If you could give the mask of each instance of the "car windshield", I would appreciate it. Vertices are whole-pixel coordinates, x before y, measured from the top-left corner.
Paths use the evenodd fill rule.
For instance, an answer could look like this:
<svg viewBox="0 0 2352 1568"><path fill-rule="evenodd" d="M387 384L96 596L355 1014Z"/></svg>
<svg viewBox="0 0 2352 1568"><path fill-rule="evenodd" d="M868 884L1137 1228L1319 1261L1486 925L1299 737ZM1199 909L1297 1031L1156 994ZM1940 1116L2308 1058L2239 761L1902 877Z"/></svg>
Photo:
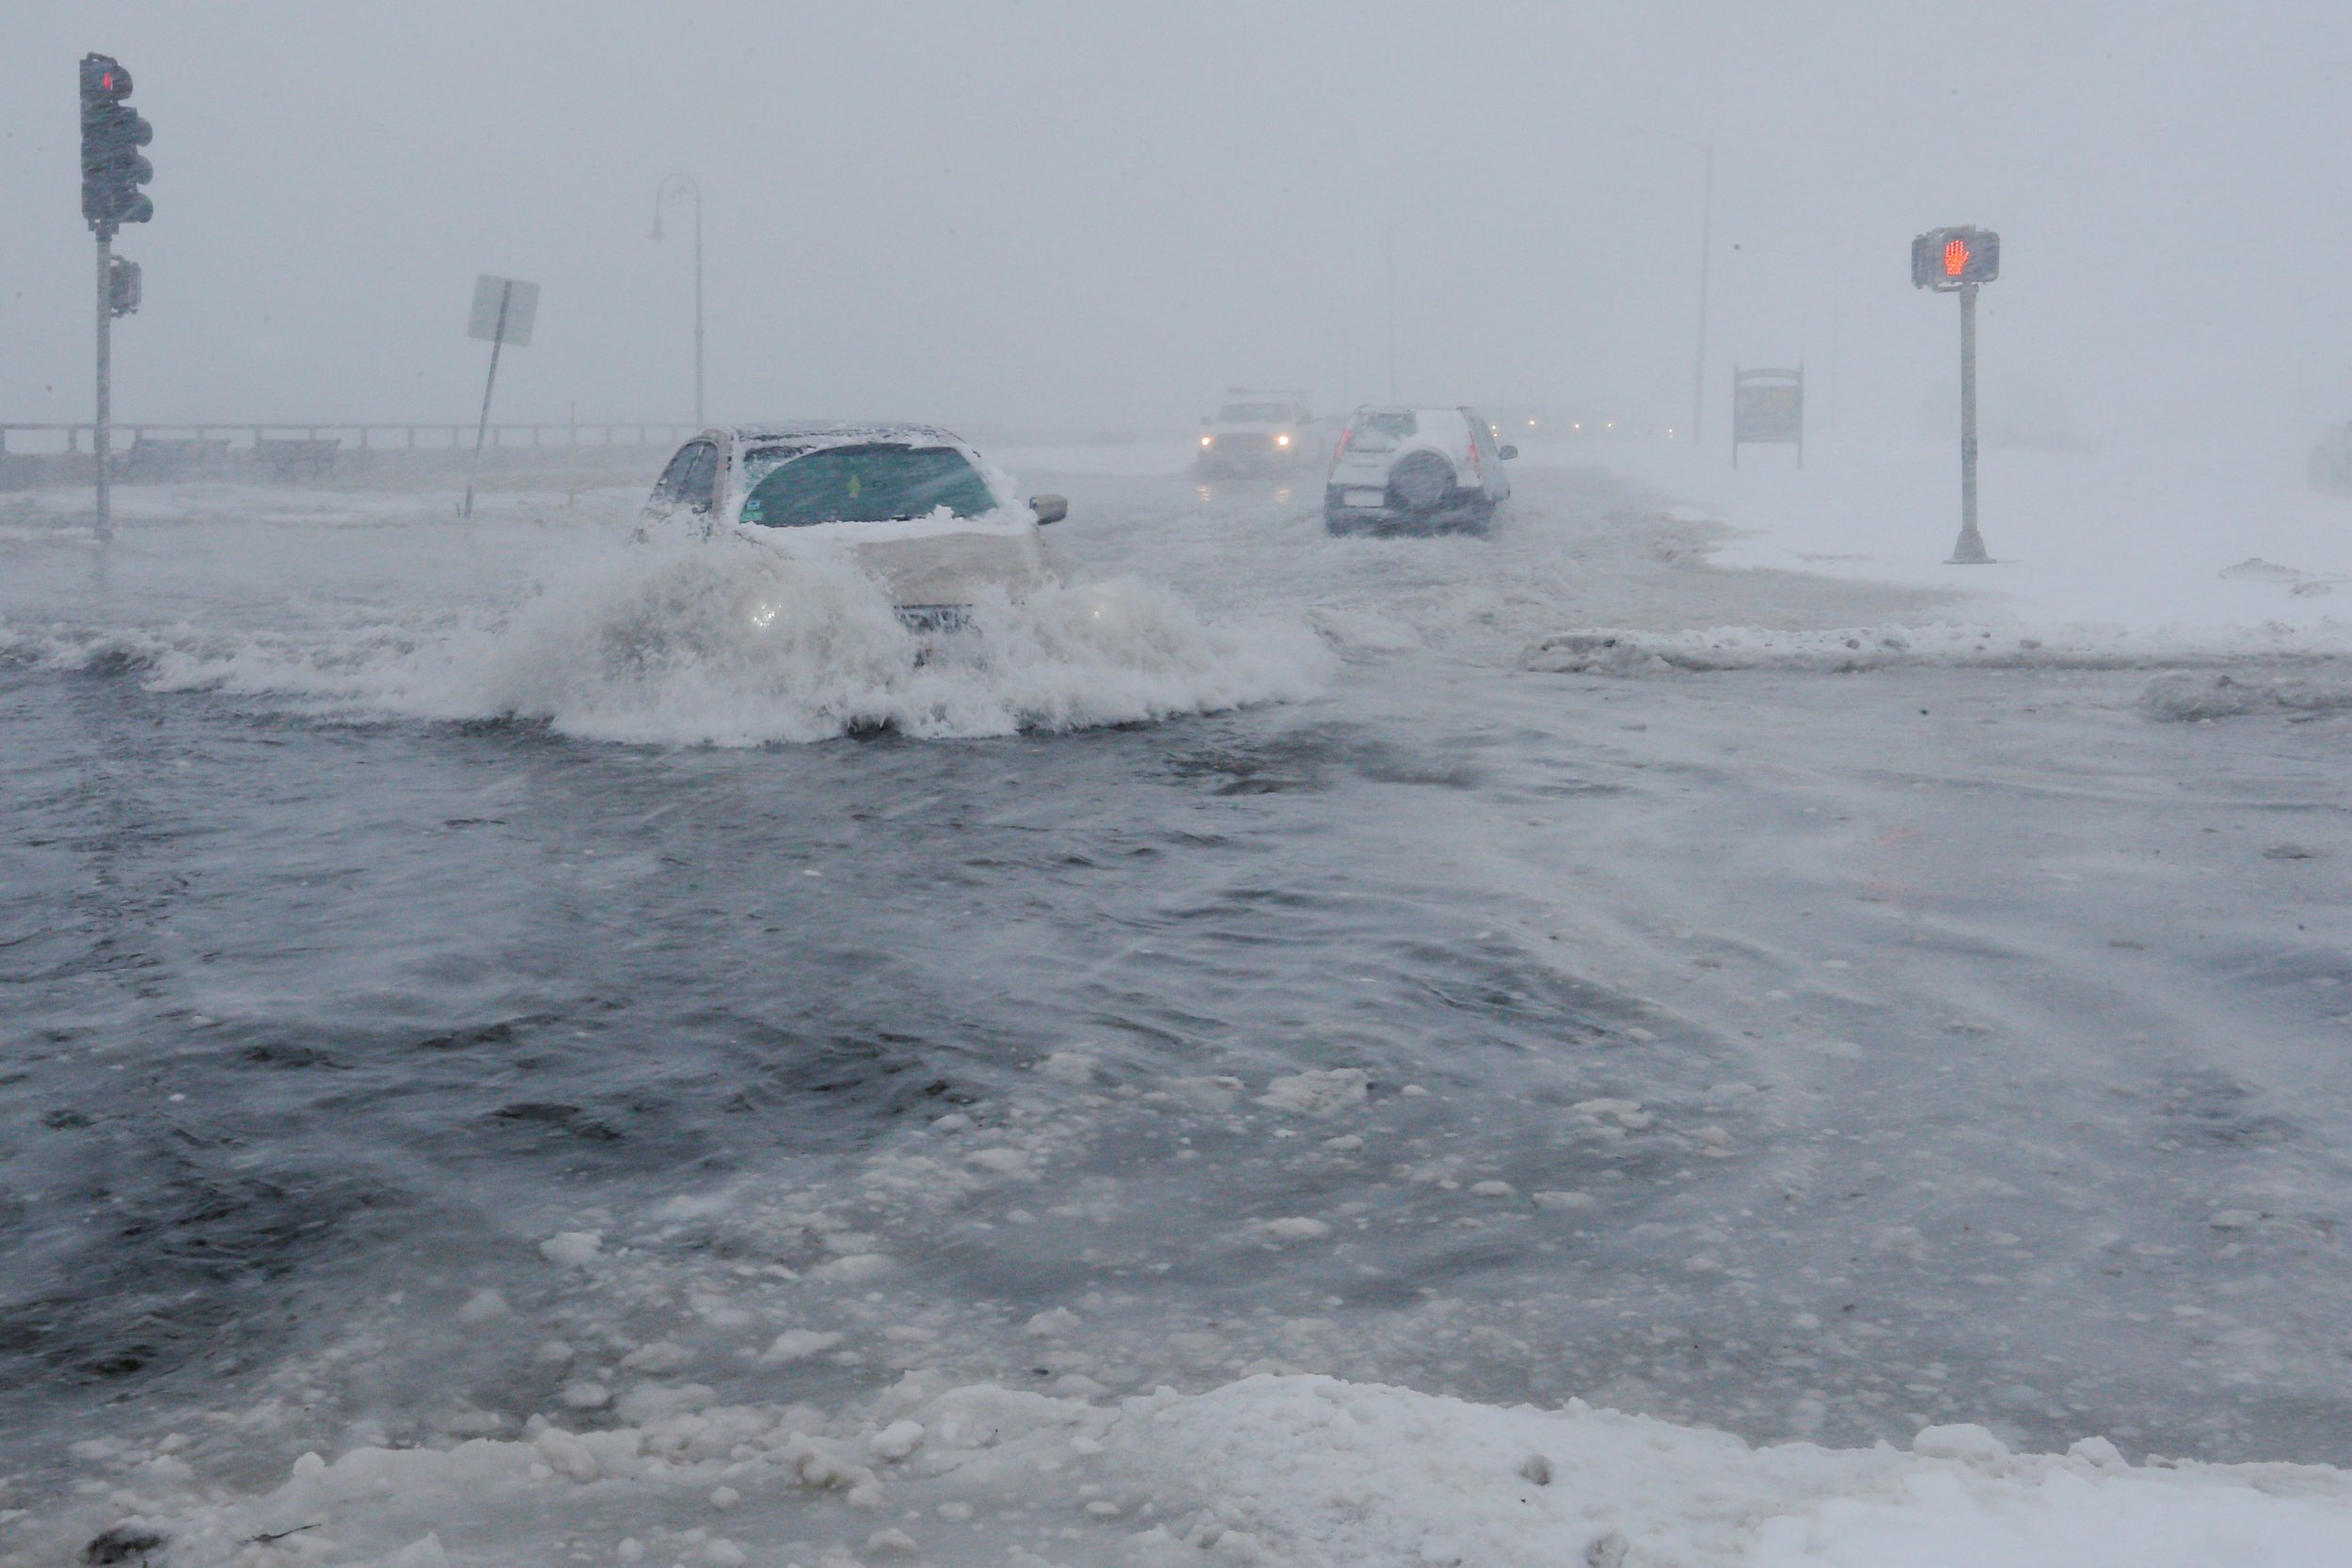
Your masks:
<svg viewBox="0 0 2352 1568"><path fill-rule="evenodd" d="M1223 422L1289 422L1293 417L1293 412L1289 405L1263 403L1235 403L1227 404L1220 410L1217 419Z"/></svg>
<svg viewBox="0 0 2352 1568"><path fill-rule="evenodd" d="M755 478L742 507L741 521L752 526L792 527L837 521L872 521L923 517L943 507L957 517L974 517L996 510L998 501L968 458L952 448L873 443L825 448L801 454L782 449L750 454L746 466Z"/></svg>

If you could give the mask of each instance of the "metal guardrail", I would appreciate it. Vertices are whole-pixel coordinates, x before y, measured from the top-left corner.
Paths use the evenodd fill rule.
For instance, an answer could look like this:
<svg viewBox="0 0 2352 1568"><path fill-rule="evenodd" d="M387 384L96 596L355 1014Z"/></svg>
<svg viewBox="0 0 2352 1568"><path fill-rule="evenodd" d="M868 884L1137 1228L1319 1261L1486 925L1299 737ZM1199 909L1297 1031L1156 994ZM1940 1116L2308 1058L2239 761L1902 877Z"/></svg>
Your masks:
<svg viewBox="0 0 2352 1568"><path fill-rule="evenodd" d="M474 427L458 423L310 422L215 421L124 423L111 425L117 451L141 436L211 438L228 436L238 450L247 450L265 439L299 435L305 440L357 436L356 451L458 449L471 446ZM567 422L556 423L494 423L487 427L492 446L611 446L673 444L695 433L694 425L635 421ZM91 423L0 422L0 455L10 453L9 437L19 433L64 434L67 452L81 452L94 428ZM420 434L434 437L421 443Z"/></svg>

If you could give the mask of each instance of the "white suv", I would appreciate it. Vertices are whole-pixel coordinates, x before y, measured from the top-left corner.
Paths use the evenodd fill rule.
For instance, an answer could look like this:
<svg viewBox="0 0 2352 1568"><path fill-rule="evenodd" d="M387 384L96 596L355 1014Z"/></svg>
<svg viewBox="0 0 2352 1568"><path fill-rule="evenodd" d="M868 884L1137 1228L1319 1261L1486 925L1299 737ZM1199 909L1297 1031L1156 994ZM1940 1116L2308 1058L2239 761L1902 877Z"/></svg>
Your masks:
<svg viewBox="0 0 2352 1568"><path fill-rule="evenodd" d="M1232 388L1231 398L1215 416L1203 416L1196 456L1197 470L1204 477L1224 474L1279 474L1292 471L1309 462L1314 422L1301 394L1283 392L1251 392L1246 388Z"/></svg>
<svg viewBox="0 0 2352 1568"><path fill-rule="evenodd" d="M1397 527L1483 531L1512 489L1503 463L1518 456L1516 446L1497 446L1491 425L1472 409L1365 405L1355 410L1334 453L1327 485L1325 517L1327 531L1336 534Z"/></svg>

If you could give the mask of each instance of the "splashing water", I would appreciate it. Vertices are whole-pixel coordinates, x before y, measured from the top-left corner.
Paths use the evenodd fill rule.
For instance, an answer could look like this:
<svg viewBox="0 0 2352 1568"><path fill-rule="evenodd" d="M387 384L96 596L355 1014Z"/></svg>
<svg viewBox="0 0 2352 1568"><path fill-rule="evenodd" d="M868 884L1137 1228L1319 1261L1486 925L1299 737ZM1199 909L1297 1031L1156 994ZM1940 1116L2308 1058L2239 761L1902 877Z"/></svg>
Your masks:
<svg viewBox="0 0 2352 1568"><path fill-rule="evenodd" d="M649 744L740 746L810 742L882 726L933 739L1080 728L1306 697L1318 690L1333 660L1317 636L1296 622L1209 623L1177 594L1133 578L1048 583L1016 602L994 589L982 590L963 629L922 635L898 620L883 589L844 557L783 555L667 542L608 549L559 569L510 609L461 610L389 625L378 614L295 632L220 633L188 626L137 632L14 634L11 648L49 663L88 667L110 661L145 669L150 688L278 698L315 715L538 722L580 738Z"/></svg>

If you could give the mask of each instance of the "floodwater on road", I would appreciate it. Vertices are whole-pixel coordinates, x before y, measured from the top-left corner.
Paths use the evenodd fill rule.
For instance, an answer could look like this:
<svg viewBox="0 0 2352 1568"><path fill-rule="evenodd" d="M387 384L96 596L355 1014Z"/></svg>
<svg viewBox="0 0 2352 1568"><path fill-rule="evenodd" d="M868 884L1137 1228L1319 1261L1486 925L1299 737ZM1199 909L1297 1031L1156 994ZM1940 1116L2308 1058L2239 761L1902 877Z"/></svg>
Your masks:
<svg viewBox="0 0 2352 1568"><path fill-rule="evenodd" d="M850 1404L914 1370L1073 1395L1210 1387L1260 1370L1306 1370L1501 1402L1584 1400L1746 1434L1853 1444L1970 1419L2041 1449L2102 1433L2134 1452L2352 1462L2352 1347L2341 1310L2352 1193L2345 714L2280 711L2179 723L2140 702L2152 672L2067 663L1577 673L1528 667L1551 631L1999 622L1981 605L1704 564L1707 529L1595 470L1533 470L1494 539L1326 539L1308 488L1075 474L1056 553L1120 636L1025 623L959 674L898 657L854 606L776 669L662 623L705 612L707 582L640 594L615 501L511 497L473 533L405 498L230 499L131 522L111 546L19 525L0 551L0 1507L40 1512L167 1431L208 1482L263 1486L301 1451L514 1432L546 1410L590 1427L707 1402Z"/></svg>

